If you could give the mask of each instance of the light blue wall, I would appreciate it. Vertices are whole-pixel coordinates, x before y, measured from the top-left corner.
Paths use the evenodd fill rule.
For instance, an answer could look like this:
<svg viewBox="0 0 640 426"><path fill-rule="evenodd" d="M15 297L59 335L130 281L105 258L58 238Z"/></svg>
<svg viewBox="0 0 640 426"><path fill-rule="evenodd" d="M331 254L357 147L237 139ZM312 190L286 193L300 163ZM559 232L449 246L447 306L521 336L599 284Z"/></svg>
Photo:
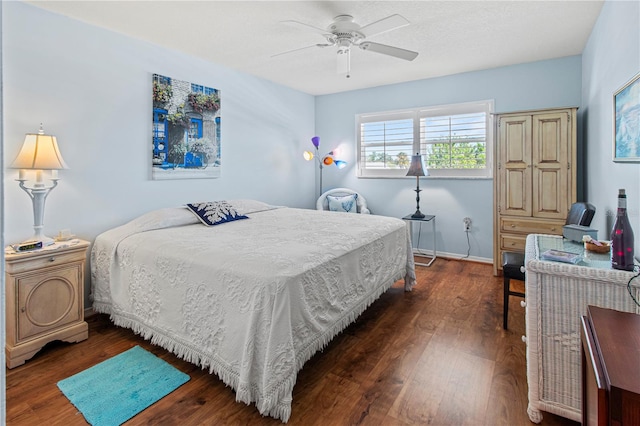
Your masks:
<svg viewBox="0 0 640 426"><path fill-rule="evenodd" d="M20 149L25 133L36 132L41 121L46 132L56 135L62 154L71 169L60 171L61 184L48 196L44 220L46 233L54 237L60 229L69 229L79 237L91 241L100 233L153 209L200 201L239 198L253 198L280 205L306 208L314 205L313 183L314 173L299 156L314 131L314 97L202 60L77 21L20 2L3 2L2 31L3 35L4 121L4 236L6 244L21 241L33 235L32 202L15 181L17 170L7 169ZM152 72L220 89L222 98L222 178L157 181L150 180Z"/></svg>
<svg viewBox="0 0 640 426"><path fill-rule="evenodd" d="M151 209L199 201L235 198L253 198L276 204L304 207L313 205L313 173L299 156L314 131L314 98L309 95L212 63L96 27L22 3L5 1L3 21L5 129L4 136L6 209L5 214L5 237L7 242L16 242L31 236L33 229L31 201L15 182L18 170L6 169L18 152L26 133L37 131L39 123L43 121L45 131L57 136L61 151L70 168L60 172L61 182L47 200L45 219L46 233L54 236L60 228L68 228L80 237L91 241L99 233ZM220 89L222 98L222 178L157 181L150 180L151 126L151 84L152 72Z"/></svg>
<svg viewBox="0 0 640 426"><path fill-rule="evenodd" d="M556 107L580 106L581 100L581 56L564 58L480 71L316 97L316 130L328 152L333 146L340 146L343 158L350 162L348 168L341 170L330 168L324 169L324 188L344 186L364 193L373 213L401 217L415 211L415 178L389 179L362 179L356 177L355 114L493 99L496 113ZM467 254L468 247L462 221L465 216L471 217L473 222L470 238L470 257L491 262L493 242L493 180L425 178L421 180L421 209L424 213L437 215L437 250L459 257ZM427 226L422 229L421 248L432 249L431 227Z"/></svg>
<svg viewBox="0 0 640 426"><path fill-rule="evenodd" d="M629 81L633 76L640 72L640 2L606 1L582 55L583 76L582 81L582 106L579 118L584 130L585 156L586 171L585 178L586 198L598 208L592 224L594 228L599 229L599 238L608 239L613 223L617 206L617 194L619 188L626 188L628 200L628 212L635 237L635 248L636 258L640 253L640 163L613 163L613 94Z"/></svg>

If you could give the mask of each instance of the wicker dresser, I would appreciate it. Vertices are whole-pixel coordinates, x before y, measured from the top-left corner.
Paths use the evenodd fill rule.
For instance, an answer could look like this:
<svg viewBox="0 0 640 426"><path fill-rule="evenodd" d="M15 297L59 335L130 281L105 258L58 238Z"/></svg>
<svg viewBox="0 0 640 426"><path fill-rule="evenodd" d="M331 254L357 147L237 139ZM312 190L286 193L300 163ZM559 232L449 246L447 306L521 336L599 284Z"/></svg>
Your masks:
<svg viewBox="0 0 640 426"><path fill-rule="evenodd" d="M611 269L609 255L585 252L582 245L566 240L559 236L531 234L526 239L525 263L526 267L526 342L528 393L528 415L532 422L539 423L542 419L542 410L580 422L582 415L580 318L586 314L589 305L629 312L640 313L640 309L634 303L627 290L627 284L634 274L630 272ZM551 248L581 254L583 259L576 265L564 263L540 260L540 254ZM640 301L640 277L631 281L631 289L636 299Z"/></svg>

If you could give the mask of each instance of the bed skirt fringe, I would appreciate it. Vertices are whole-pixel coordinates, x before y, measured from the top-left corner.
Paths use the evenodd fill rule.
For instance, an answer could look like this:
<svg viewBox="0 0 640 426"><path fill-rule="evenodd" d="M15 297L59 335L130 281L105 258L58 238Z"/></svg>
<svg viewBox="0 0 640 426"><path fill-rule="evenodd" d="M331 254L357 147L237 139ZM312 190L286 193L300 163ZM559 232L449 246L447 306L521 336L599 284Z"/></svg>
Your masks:
<svg viewBox="0 0 640 426"><path fill-rule="evenodd" d="M308 360L316 353L323 350L333 339L352 323L375 301L395 283L401 276L376 288L331 327L326 329L320 336L296 354L296 369L295 374L284 381L269 395L260 395L257 389L249 389L244 385L239 387L239 378L235 373L230 371L214 359L202 353L196 348L180 340L175 336L168 336L166 332L141 323L136 319L122 313L115 312L110 304L94 301L93 308L95 312L111 315L110 319L115 325L129 329L152 343L165 349L188 362L217 375L227 385L234 389L236 394L236 401L249 405L254 402L261 415L273 417L279 419L285 424L291 416L292 392L297 380L297 374ZM412 279L405 276L405 290L407 285L407 278Z"/></svg>

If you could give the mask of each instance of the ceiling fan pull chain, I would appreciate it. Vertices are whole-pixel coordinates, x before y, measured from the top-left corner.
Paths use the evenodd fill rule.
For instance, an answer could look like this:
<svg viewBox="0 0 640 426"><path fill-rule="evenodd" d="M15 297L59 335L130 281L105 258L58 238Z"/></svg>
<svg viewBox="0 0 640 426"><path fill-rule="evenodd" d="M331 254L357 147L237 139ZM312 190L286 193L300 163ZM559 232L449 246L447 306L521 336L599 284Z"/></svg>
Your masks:
<svg viewBox="0 0 640 426"><path fill-rule="evenodd" d="M347 79L350 78L350 69L351 65L350 60L350 54L351 50L349 49L348 48L346 53L347 57L347 70L346 77Z"/></svg>

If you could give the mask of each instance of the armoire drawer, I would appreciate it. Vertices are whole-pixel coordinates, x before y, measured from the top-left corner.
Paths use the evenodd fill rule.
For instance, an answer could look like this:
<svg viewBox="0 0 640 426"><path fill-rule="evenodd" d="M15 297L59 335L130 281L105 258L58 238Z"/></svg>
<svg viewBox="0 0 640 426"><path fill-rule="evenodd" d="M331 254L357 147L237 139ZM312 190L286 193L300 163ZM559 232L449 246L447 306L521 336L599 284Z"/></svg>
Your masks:
<svg viewBox="0 0 640 426"><path fill-rule="evenodd" d="M505 251L509 251L524 252L526 243L526 235L517 235L501 234L500 239L500 248Z"/></svg>
<svg viewBox="0 0 640 426"><path fill-rule="evenodd" d="M500 217L500 226L501 232L524 234L544 234L561 235L564 221L557 221L546 219L534 219L510 217Z"/></svg>

